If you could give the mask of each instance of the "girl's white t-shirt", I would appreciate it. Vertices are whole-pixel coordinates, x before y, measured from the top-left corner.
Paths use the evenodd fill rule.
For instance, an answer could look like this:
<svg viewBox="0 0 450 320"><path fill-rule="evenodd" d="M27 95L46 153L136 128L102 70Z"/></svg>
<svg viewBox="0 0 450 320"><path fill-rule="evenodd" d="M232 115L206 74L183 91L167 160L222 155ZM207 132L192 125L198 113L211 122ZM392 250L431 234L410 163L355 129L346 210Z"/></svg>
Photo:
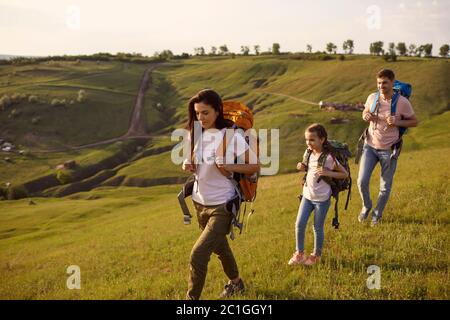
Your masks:
<svg viewBox="0 0 450 320"><path fill-rule="evenodd" d="M330 198L331 194L331 186L322 179L318 183L317 181L319 177L316 173L318 166L318 161L321 154L317 154L311 153L309 161L309 166L306 178L306 183L303 187L303 196L309 200L313 201L317 201L321 202L326 201ZM333 159L333 157L329 154L326 160L324 165L324 169L333 170L335 165L335 160L337 165L338 161Z"/></svg>
<svg viewBox="0 0 450 320"><path fill-rule="evenodd" d="M204 130L202 137L202 163L197 165L196 178L193 188L192 199L196 202L207 206L223 204L232 198L235 194L235 188L231 180L220 173L215 163L220 163L224 160L217 153L218 148L222 146L223 137L226 131L226 128L219 130ZM227 140L226 159L234 160L235 157L244 157L245 153L249 147L244 137L239 132L235 132L229 143ZM196 145L194 152L199 157L198 149Z"/></svg>

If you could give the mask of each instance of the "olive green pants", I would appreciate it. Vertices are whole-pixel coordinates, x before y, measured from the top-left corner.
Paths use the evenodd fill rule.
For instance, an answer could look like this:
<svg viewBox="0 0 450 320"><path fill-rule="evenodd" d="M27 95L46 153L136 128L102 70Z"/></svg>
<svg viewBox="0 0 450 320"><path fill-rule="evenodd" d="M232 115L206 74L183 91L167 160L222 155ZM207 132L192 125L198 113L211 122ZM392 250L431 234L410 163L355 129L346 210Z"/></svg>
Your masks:
<svg viewBox="0 0 450 320"><path fill-rule="evenodd" d="M222 264L224 272L230 280L237 278L239 274L236 262L226 237L230 230L232 215L226 209L224 204L215 206L204 206L198 203L194 202L195 207L200 228L202 232L195 244L191 252L190 259L190 274L188 286L188 290L186 298L195 300L199 299L204 285L209 261L212 253L217 254Z"/></svg>

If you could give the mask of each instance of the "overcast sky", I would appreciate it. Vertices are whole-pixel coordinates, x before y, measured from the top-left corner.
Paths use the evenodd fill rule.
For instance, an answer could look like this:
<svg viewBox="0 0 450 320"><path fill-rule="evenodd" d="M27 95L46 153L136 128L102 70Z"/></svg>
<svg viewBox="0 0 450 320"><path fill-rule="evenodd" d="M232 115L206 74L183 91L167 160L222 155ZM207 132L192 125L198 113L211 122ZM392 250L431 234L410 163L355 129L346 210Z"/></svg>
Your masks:
<svg viewBox="0 0 450 320"><path fill-rule="evenodd" d="M433 54L438 55L440 45L450 42L450 0L402 0L398 1L378 0L235 0L208 1L204 0L129 0L125 1L99 0L0 0L0 54L29 55L89 54L99 52L138 52L148 56L168 48L177 54L184 52L193 53L193 48L203 46L208 53L211 47L227 44L230 51L239 52L241 45L258 45L265 51L275 42L281 43L281 51L306 51L306 44L311 44L314 50L324 50L327 42L337 43L340 52L343 40L354 39L356 53L368 53L369 43L380 40L385 42L385 49L388 42L402 42L419 44L434 43Z"/></svg>

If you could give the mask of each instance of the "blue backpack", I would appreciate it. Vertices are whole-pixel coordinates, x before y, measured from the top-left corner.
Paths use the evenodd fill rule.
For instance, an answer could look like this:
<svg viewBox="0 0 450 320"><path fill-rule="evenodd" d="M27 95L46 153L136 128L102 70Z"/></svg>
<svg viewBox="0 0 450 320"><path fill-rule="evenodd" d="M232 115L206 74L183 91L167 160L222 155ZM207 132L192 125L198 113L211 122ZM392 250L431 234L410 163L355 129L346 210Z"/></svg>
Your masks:
<svg viewBox="0 0 450 320"><path fill-rule="evenodd" d="M401 95L408 99L408 101L412 93L412 87L409 83L404 83L398 80L395 80L394 83L393 90L394 88L394 93L392 97L391 104L391 116L395 115L397 106L397 103L400 96ZM371 107L370 110L371 113L375 112L379 100L380 94L379 90L378 92L377 90L375 98ZM407 128L403 127L399 127L399 132L400 138L407 130Z"/></svg>

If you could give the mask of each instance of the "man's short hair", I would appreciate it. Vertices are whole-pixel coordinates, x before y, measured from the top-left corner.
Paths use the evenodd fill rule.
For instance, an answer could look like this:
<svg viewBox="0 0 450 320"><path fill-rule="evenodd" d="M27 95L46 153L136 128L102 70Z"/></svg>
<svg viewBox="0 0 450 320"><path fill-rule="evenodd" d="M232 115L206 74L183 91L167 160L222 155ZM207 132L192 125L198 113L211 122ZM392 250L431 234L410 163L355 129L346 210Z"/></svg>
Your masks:
<svg viewBox="0 0 450 320"><path fill-rule="evenodd" d="M393 71L389 69L381 69L377 74L377 78L387 78L391 80L391 81L395 79L395 75Z"/></svg>

